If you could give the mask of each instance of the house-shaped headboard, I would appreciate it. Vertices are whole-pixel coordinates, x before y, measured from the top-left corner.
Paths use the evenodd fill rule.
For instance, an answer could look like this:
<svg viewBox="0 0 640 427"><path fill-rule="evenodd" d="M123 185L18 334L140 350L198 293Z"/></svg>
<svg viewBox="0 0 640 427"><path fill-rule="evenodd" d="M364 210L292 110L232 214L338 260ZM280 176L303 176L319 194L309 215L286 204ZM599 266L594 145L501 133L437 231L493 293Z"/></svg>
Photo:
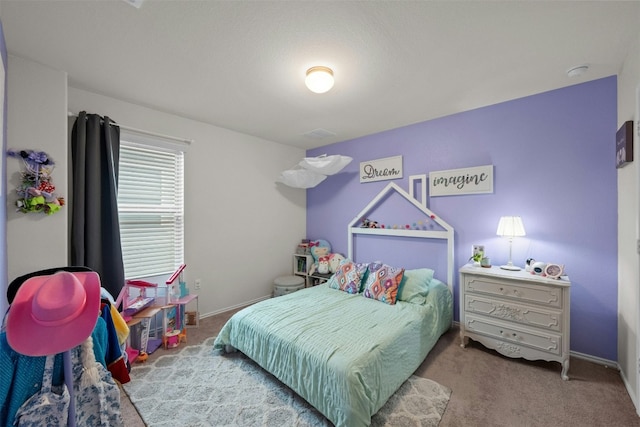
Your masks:
<svg viewBox="0 0 640 427"><path fill-rule="evenodd" d="M426 207L426 175L410 176L410 194L402 189L395 183L390 183L371 200L353 219L348 225L348 257L353 260L354 239L355 235L369 235L392 236L412 238L435 239L442 239L447 241L447 284L452 290L453 284L454 244L454 228ZM382 199L388 195L392 190L398 193L441 227L441 230L402 229L377 228L361 228L358 225L365 216L379 204ZM421 181L421 200L416 199L413 191L416 179Z"/></svg>

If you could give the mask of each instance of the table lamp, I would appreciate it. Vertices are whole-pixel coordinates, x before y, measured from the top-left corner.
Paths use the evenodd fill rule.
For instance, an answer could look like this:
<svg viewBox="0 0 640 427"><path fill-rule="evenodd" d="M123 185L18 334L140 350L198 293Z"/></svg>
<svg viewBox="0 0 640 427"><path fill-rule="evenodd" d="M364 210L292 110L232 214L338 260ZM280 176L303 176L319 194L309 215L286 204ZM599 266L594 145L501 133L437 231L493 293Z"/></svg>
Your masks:
<svg viewBox="0 0 640 427"><path fill-rule="evenodd" d="M520 237L526 235L522 220L519 216L504 216L500 218L496 235L509 238L509 260L507 264L501 266L502 269L514 271L522 270L520 267L513 265L512 258L512 245L513 237Z"/></svg>

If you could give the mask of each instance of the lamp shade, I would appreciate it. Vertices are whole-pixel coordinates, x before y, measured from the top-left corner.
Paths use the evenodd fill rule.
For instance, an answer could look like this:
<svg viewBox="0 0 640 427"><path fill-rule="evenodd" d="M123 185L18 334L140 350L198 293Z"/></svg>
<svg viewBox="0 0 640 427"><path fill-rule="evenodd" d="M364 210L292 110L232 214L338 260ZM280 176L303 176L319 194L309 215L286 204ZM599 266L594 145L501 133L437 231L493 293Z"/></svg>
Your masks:
<svg viewBox="0 0 640 427"><path fill-rule="evenodd" d="M315 66L308 69L306 73L305 83L309 90L315 93L324 93L330 90L334 84L334 79L333 72L330 68L323 66Z"/></svg>
<svg viewBox="0 0 640 427"><path fill-rule="evenodd" d="M350 156L332 155L329 156L323 155L316 157L308 157L303 159L299 164L302 168L324 175L333 175L339 172L353 160Z"/></svg>
<svg viewBox="0 0 640 427"><path fill-rule="evenodd" d="M327 178L327 176L305 169L292 169L283 171L276 181L291 187L304 189L311 188L316 186Z"/></svg>
<svg viewBox="0 0 640 427"><path fill-rule="evenodd" d="M521 217L517 216L504 216L500 218L496 234L503 237L521 237L526 235L525 231Z"/></svg>

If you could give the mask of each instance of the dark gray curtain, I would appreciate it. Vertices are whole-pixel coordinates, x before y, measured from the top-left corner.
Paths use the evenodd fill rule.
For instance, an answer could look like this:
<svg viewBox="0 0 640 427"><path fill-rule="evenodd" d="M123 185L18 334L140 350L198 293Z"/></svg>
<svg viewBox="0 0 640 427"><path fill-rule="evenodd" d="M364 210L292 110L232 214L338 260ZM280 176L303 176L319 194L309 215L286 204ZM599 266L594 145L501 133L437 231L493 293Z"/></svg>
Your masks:
<svg viewBox="0 0 640 427"><path fill-rule="evenodd" d="M102 284L116 299L125 281L118 216L117 195L120 139L120 128L107 117L101 117L95 114L87 114L83 111L79 113L72 129L72 198L71 203L72 211L71 234L71 265L89 267L100 275Z"/></svg>

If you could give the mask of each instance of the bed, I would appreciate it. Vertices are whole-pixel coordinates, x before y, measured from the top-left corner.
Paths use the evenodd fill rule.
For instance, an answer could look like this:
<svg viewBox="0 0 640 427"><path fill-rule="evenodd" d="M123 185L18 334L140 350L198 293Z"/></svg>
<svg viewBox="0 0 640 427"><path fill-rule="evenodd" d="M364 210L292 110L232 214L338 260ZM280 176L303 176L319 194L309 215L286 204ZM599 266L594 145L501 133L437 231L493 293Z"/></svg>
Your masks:
<svg viewBox="0 0 640 427"><path fill-rule="evenodd" d="M451 327L453 316L453 228L426 207L426 175L409 176L409 193L391 182L359 212L347 226L348 252L345 264L353 263L361 281L359 285L336 273L327 283L257 303L238 312L224 325L214 343L215 349L227 351L239 350L296 392L338 427L370 426L372 417L421 364L440 336ZM395 296L376 295L370 279L381 274L380 266L394 268L380 262L355 264L356 238L372 238L375 242L367 247L375 248L377 240L433 239L446 244L446 262L433 262L437 259L425 253L415 269L398 269L391 274L399 279ZM419 211L422 226L378 229L359 227L360 222L383 202L395 201L393 192L398 193L410 208ZM435 271L422 265L430 263L446 266L446 284L434 277ZM422 183L420 201L413 193ZM398 270L403 270L402 278L395 276ZM388 304L396 297L395 304Z"/></svg>
<svg viewBox="0 0 640 427"><path fill-rule="evenodd" d="M223 327L214 343L216 350L241 351L311 404L337 427L370 426L371 418L416 370L442 334L451 327L453 316L452 280L453 272L453 228L429 211L424 204L391 182L348 226L349 251L338 272L326 283L252 305L234 314ZM427 268L404 269L391 267L381 262L354 263L353 237L365 234L392 236L403 238L445 239L447 243L447 285L434 277L434 270ZM442 230L384 230L359 228L354 225L366 215L366 211L388 195L389 191L397 191L438 225ZM386 285L389 277L396 277L395 294ZM381 288L376 286L376 277L386 277L377 282L386 284Z"/></svg>
<svg viewBox="0 0 640 427"><path fill-rule="evenodd" d="M434 279L430 281L424 304L401 301L391 305L331 288L326 284L304 289L288 295L263 301L239 311L224 325L213 346L220 349L232 347L245 354L296 392L337 426L354 427L370 425L371 417L418 367L441 335L452 325L452 297L448 287L438 280Z"/></svg>

